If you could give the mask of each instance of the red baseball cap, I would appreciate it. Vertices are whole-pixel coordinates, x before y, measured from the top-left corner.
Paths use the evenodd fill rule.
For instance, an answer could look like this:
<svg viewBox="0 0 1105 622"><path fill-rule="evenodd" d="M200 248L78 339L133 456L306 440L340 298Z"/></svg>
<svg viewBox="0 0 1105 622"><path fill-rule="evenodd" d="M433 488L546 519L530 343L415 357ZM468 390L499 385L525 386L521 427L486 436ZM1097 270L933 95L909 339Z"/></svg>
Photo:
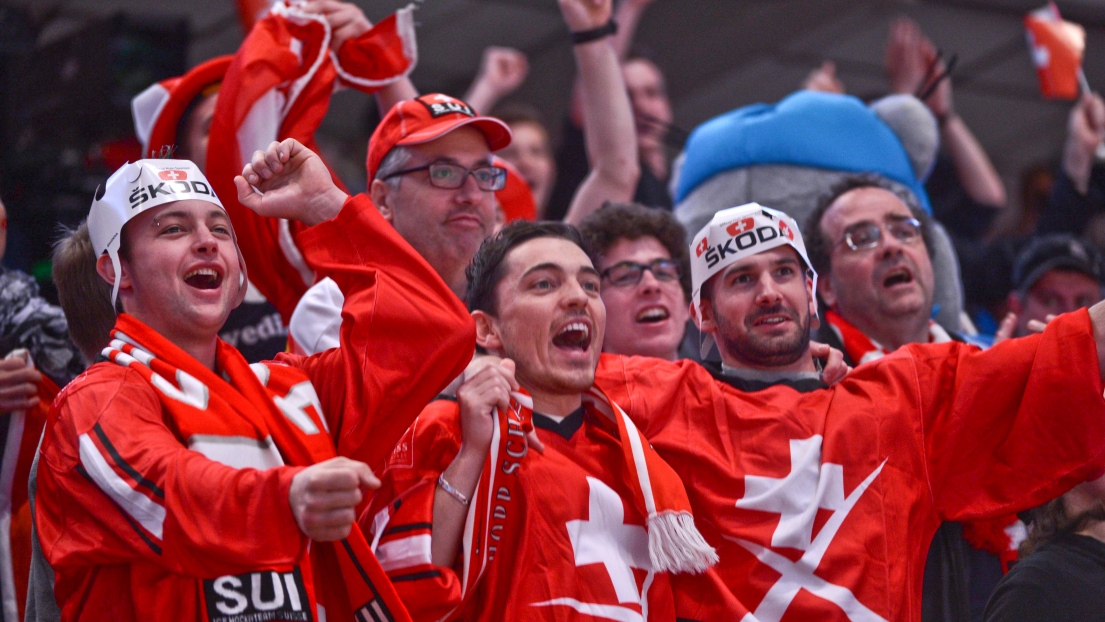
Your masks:
<svg viewBox="0 0 1105 622"><path fill-rule="evenodd" d="M395 146L420 144L434 140L462 126L471 125L482 132L491 151L496 151L510 145L512 134L507 124L497 118L479 115L472 107L460 100L444 94L435 93L423 95L413 100L403 100L390 109L370 138L366 164L369 182L374 179L380 164L384 158Z"/></svg>

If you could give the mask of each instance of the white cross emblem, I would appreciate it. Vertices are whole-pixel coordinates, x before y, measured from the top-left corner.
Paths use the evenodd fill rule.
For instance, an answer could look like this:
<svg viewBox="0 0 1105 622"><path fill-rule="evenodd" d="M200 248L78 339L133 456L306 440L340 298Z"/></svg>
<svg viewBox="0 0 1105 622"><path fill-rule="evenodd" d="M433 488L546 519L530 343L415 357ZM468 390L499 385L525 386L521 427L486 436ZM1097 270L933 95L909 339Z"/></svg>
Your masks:
<svg viewBox="0 0 1105 622"><path fill-rule="evenodd" d="M646 595L653 577L652 564L649 556L647 531L642 526L625 524L623 501L615 491L598 479L587 477L589 488L588 520L569 520L566 525L577 567L592 564L602 564L611 580L619 602L645 605ZM616 606L581 602L572 598L558 598L532 605L538 606L565 605L592 616L614 620L642 620L646 618L634 610ZM648 571L642 591L638 590L633 568Z"/></svg>
<svg viewBox="0 0 1105 622"><path fill-rule="evenodd" d="M807 440L791 440L791 473L782 478L746 475L746 495L735 503L737 507L781 514L781 518L772 538L772 546L796 548L805 552L797 562L755 543L730 536L726 538L743 546L761 561L782 575L767 593L755 611L745 617L745 621L778 622L783 616L801 588L840 607L851 620L858 622L886 622L881 617L862 604L847 587L833 584L814 574L837 532L855 505L886 464L885 460L846 498L843 493L843 465L821 462L822 436L815 435ZM833 512L816 537L812 537L813 522L819 507Z"/></svg>
<svg viewBox="0 0 1105 622"><path fill-rule="evenodd" d="M176 180L180 178L180 174L178 171L172 170L174 171L169 171L165 176L173 180Z"/></svg>

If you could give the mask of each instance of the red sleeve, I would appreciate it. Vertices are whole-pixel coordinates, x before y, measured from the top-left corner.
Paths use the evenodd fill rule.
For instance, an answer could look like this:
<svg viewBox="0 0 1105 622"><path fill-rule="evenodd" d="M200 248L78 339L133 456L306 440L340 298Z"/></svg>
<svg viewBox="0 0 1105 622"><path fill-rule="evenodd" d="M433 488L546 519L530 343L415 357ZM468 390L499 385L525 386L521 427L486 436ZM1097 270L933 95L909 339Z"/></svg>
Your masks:
<svg viewBox="0 0 1105 622"><path fill-rule="evenodd" d="M420 255L383 219L365 195L359 195L348 200L337 217L299 234L299 246L308 250L307 259L321 276L330 276L345 294L340 347L307 358L285 354L278 360L299 366L310 376L330 421L339 454L361 460L377 471L416 416L470 362L475 346L474 324L465 307Z"/></svg>
<svg viewBox="0 0 1105 622"><path fill-rule="evenodd" d="M362 529L374 543L374 552L414 620L440 620L462 604L460 579L454 569L432 565L430 545L437 477L449 466L459 450L461 436L457 404L447 401L437 401L427 407L402 438L389 458L381 479L382 484L361 520Z"/></svg>
<svg viewBox="0 0 1105 622"><path fill-rule="evenodd" d="M1056 318L1043 334L1005 342L985 351L959 343L939 346L909 346L907 353L916 377L909 379L918 392L929 480L934 500L944 519L960 520L1025 509L1056 497L1099 471L1105 462L1105 403L1093 330L1086 310Z"/></svg>
<svg viewBox="0 0 1105 622"><path fill-rule="evenodd" d="M242 573L260 567L290 564L297 558L306 542L295 523L288 497L291 479L300 468L282 467L264 470L229 468L186 448L163 422L161 406L152 389L135 372L104 363L94 367L62 393L52 413L42 443L37 492L36 522L43 551L54 568L128 563L142 559L176 573L194 576L213 576Z"/></svg>

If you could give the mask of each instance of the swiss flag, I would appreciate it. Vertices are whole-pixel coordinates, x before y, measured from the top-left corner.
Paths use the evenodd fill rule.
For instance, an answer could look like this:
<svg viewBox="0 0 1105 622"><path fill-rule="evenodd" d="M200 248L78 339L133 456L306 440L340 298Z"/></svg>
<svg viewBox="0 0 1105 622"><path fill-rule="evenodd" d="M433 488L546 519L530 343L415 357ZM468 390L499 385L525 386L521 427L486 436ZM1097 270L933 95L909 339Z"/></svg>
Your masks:
<svg viewBox="0 0 1105 622"><path fill-rule="evenodd" d="M1077 99L1079 92L1079 76L1085 44L1085 32L1082 26L1062 20L1055 4L1051 3L1026 15L1024 19L1028 41L1037 72L1042 94L1048 99Z"/></svg>
<svg viewBox="0 0 1105 622"><path fill-rule="evenodd" d="M174 169L159 171L158 174L162 180L173 181L187 180L188 176L186 171Z"/></svg>

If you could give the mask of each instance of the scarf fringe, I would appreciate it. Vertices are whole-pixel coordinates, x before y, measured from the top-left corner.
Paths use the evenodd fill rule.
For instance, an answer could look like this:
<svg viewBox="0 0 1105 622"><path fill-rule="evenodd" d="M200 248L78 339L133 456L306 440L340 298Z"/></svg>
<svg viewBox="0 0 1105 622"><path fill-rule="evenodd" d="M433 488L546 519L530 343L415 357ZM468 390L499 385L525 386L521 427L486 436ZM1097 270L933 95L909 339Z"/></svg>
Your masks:
<svg viewBox="0 0 1105 622"><path fill-rule="evenodd" d="M651 515L647 520L650 558L655 571L700 574L718 562L718 556L714 548L709 545L695 526L693 516L687 512L665 512Z"/></svg>

